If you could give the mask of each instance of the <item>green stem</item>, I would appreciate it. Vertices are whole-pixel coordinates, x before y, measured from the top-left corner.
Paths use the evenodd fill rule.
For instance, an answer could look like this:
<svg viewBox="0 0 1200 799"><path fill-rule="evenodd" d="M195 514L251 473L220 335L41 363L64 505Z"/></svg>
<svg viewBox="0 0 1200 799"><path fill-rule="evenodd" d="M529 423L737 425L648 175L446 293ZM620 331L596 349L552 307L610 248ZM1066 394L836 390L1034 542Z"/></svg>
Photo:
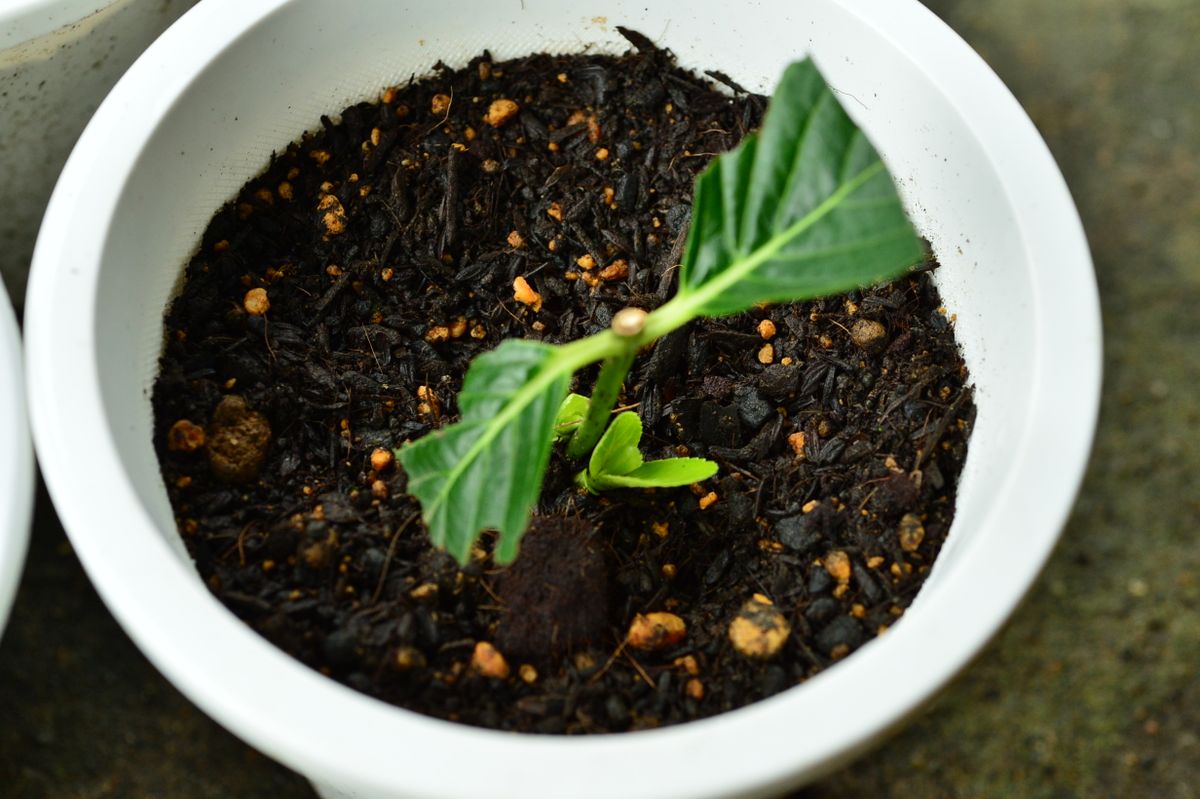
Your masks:
<svg viewBox="0 0 1200 799"><path fill-rule="evenodd" d="M622 351L604 360L601 366L586 415L568 444L567 455L573 459L580 460L588 455L604 433L624 380L630 369L637 351L636 346L628 346Z"/></svg>

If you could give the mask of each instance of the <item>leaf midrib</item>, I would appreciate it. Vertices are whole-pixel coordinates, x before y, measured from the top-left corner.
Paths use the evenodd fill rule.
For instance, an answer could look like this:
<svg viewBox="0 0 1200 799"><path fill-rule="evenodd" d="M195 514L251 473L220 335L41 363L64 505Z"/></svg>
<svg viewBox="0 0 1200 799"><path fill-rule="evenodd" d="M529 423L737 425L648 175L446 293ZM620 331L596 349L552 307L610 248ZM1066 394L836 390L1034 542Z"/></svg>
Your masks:
<svg viewBox="0 0 1200 799"><path fill-rule="evenodd" d="M699 289L682 286L674 299L652 314L647 321L647 331L653 330L656 336L668 333L698 315L703 307L754 272L760 266L774 256L791 241L813 226L839 206L842 201L884 170L882 159L876 159L873 163L845 182L817 206L782 232L773 236L746 257L736 260L722 272L702 285ZM653 325L655 315L663 314L666 326L662 329Z"/></svg>
<svg viewBox="0 0 1200 799"><path fill-rule="evenodd" d="M550 359L542 365L532 380L522 386L484 428L484 432L448 473L440 491L436 494L425 515L431 519L441 510L457 482L482 453L490 446L504 428L542 392L550 388L557 379L564 374L570 374L594 360L584 355L590 350L597 349L601 339L612 335L608 330L599 334L565 345L550 349ZM589 347L580 346L587 344L593 345Z"/></svg>

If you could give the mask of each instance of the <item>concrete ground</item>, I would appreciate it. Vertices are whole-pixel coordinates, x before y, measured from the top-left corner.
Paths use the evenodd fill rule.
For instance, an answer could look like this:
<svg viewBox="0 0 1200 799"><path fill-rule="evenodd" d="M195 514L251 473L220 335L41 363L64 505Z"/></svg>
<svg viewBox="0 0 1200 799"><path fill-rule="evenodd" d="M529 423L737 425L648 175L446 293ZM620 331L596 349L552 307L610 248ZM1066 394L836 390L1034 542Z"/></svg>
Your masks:
<svg viewBox="0 0 1200 799"><path fill-rule="evenodd" d="M873 753L798 795L815 799L845 796L946 797L1200 797L1200 451L1200 251L1200 4L1193 0L936 0L928 3L985 57L1028 109L1062 166L1087 226L1099 276L1105 319L1105 394L1096 447L1082 495L1063 541L1031 597L994 643L923 715ZM10 797L308 798L312 792L301 779L244 746L203 716L148 665L101 606L43 501L25 580L0 654L0 793Z"/></svg>

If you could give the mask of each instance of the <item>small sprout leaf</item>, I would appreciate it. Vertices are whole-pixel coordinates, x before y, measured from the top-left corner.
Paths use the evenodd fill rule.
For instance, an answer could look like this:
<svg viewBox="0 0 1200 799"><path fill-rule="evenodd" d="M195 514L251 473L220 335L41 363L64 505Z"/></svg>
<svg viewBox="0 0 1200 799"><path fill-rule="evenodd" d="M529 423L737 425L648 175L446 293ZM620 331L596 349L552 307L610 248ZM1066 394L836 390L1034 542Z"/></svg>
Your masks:
<svg viewBox="0 0 1200 799"><path fill-rule="evenodd" d="M639 417L633 412L624 412L617 416L594 449L587 468L577 476L577 482L592 493L619 488L675 487L690 484L713 476L718 468L715 462L697 458L671 458L645 463L638 447L642 433L642 425Z"/></svg>
<svg viewBox="0 0 1200 799"><path fill-rule="evenodd" d="M555 440L560 441L571 438L575 431L582 422L586 416L590 402L588 398L579 394L571 393L564 400L559 409L555 419L554 430Z"/></svg>
<svg viewBox="0 0 1200 799"><path fill-rule="evenodd" d="M628 474L622 475L613 475L603 474L588 479L586 487L594 492L622 488L634 488L675 487L689 485L709 478L716 474L719 466L714 462L706 459L689 457L664 459L648 462Z"/></svg>
<svg viewBox="0 0 1200 799"><path fill-rule="evenodd" d="M643 430L640 418L635 413L626 411L620 414L613 421L605 432L593 451L588 464L588 471L593 475L606 474L620 475L629 473L643 464L643 458L638 448Z"/></svg>

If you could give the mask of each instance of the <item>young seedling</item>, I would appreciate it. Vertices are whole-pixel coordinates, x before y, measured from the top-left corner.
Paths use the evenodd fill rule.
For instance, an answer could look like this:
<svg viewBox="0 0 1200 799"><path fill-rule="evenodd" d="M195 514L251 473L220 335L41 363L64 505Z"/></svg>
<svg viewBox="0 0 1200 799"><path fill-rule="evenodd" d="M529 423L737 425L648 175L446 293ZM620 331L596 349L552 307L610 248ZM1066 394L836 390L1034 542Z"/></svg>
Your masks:
<svg viewBox="0 0 1200 799"><path fill-rule="evenodd" d="M651 313L630 308L615 315L611 329L561 346L526 340L508 340L472 361L459 396L460 420L401 448L397 454L408 475L408 490L419 502L432 541L466 563L473 543L484 529L498 531L494 560L501 564L512 562L540 491L555 438L566 439L566 455L578 460L593 455L579 481L590 490L635 486L638 472L661 485L680 469L700 473L700 464L669 465L672 460L642 463L631 414L618 415L612 441L596 461L621 386L639 350L697 318L732 315L763 303L793 301L843 292L899 276L922 259L922 245L902 207L892 179L873 147L852 122L811 62L803 60L786 68L759 132L746 136L737 148L716 158L697 179L690 228L679 270L679 285L674 298ZM599 361L601 367L590 401L566 400L571 375Z"/></svg>
<svg viewBox="0 0 1200 799"><path fill-rule="evenodd" d="M646 463L638 447L643 430L641 420L636 414L626 411L618 415L603 433L592 452L587 467L576 475L576 483L593 494L612 489L673 487L692 484L713 476L719 468L715 462L699 458L669 458ZM575 441L579 428L587 417L591 401L586 397L572 393L563 402L556 417L554 432L556 441Z"/></svg>
<svg viewBox="0 0 1200 799"><path fill-rule="evenodd" d="M638 447L642 433L642 423L636 413L626 411L618 415L604 433L592 452L587 467L576 475L576 483L592 493L621 488L651 488L689 485L711 477L718 471L716 462L701 458L681 457L645 462Z"/></svg>

